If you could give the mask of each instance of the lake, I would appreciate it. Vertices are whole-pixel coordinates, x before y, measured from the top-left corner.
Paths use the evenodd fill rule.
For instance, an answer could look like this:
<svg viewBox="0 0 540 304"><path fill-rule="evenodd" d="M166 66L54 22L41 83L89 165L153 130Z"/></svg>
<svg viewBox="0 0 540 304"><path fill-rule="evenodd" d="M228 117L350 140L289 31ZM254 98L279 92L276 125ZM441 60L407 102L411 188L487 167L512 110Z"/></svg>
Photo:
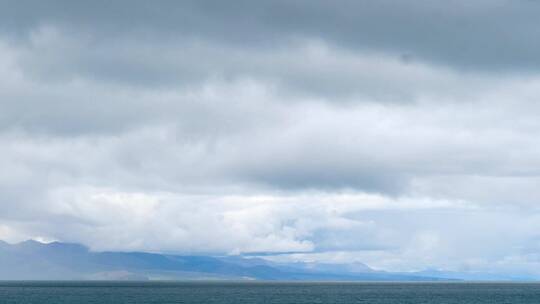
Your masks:
<svg viewBox="0 0 540 304"><path fill-rule="evenodd" d="M530 283L313 283L261 282L0 282L0 304L62 304L66 303L83 304L124 304L153 303L166 304L181 303L230 304L253 303L277 304L330 303L410 304L432 303L443 304L458 303L462 304L501 303L519 304L524 303L540 303L540 284Z"/></svg>

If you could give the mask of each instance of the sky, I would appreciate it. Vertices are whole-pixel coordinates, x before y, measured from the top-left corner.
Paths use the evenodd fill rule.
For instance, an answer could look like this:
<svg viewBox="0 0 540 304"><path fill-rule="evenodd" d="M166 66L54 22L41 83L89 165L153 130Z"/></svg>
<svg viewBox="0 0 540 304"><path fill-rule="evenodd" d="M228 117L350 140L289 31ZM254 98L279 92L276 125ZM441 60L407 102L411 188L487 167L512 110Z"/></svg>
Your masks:
<svg viewBox="0 0 540 304"><path fill-rule="evenodd" d="M132 250L194 254L234 254L261 255L274 260L337 263L362 262L377 270L396 271L439 270L525 274L540 277L540 65L540 2L531 0L373 1L266 1L138 1L0 0L0 239L13 242L29 239L83 243L93 250Z"/></svg>

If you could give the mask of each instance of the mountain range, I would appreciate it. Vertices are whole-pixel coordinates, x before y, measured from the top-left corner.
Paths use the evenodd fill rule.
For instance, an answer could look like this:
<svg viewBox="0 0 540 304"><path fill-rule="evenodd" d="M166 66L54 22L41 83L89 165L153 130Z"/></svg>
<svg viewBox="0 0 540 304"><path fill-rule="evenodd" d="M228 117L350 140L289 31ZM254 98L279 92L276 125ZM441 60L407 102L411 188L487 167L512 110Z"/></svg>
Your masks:
<svg viewBox="0 0 540 304"><path fill-rule="evenodd" d="M180 255L138 252L95 252L80 244L62 243L58 242L44 243L31 240L15 244L0 241L0 280L270 280L293 281L435 281L460 279L460 275L437 272L405 273L395 273L376 271L361 263L341 264L305 263L291 263L285 264L275 263L260 258L237 256L208 256Z"/></svg>

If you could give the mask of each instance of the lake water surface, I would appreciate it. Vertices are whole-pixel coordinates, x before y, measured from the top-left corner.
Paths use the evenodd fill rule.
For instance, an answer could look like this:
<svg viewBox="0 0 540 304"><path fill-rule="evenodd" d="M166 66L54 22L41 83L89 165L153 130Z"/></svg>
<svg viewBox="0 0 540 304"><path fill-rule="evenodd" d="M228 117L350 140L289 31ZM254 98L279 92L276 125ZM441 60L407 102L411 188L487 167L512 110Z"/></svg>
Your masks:
<svg viewBox="0 0 540 304"><path fill-rule="evenodd" d="M530 283L288 283L258 282L249 283L221 282L54 282L0 282L0 303L5 304L125 304L153 303L160 304L186 303L225 304L260 303L276 304L329 303L348 304L352 303L393 304L415 304L428 303L447 304L451 303L470 304L494 304L498 303L527 304L540 304L540 284Z"/></svg>

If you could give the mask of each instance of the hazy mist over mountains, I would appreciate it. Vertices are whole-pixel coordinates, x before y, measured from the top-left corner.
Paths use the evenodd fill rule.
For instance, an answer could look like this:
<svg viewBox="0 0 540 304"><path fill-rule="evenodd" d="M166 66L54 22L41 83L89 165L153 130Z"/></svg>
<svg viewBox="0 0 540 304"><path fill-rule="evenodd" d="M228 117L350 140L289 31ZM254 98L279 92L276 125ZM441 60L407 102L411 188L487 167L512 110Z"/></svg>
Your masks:
<svg viewBox="0 0 540 304"><path fill-rule="evenodd" d="M139 280L158 279L165 280L201 280L205 279L264 280L431 280L427 278L395 274L377 273L366 267L360 272L353 272L342 269L326 269L309 268L302 265L277 265L257 258L193 256L185 256L167 255L138 252L91 252L85 247L77 244L53 243L46 244L34 241L27 241L11 245L3 242L0 246L0 279L7 280L30 280Z"/></svg>
<svg viewBox="0 0 540 304"><path fill-rule="evenodd" d="M518 279L509 277L484 274L447 273L434 271L429 271L414 273L393 273L376 271L360 263L344 264L298 263L277 263L259 258L236 256L190 256L135 252L93 252L81 245L55 242L47 244L31 240L15 244L0 242L0 280L172 280L254 280L307 281L418 281L469 280L483 280Z"/></svg>

